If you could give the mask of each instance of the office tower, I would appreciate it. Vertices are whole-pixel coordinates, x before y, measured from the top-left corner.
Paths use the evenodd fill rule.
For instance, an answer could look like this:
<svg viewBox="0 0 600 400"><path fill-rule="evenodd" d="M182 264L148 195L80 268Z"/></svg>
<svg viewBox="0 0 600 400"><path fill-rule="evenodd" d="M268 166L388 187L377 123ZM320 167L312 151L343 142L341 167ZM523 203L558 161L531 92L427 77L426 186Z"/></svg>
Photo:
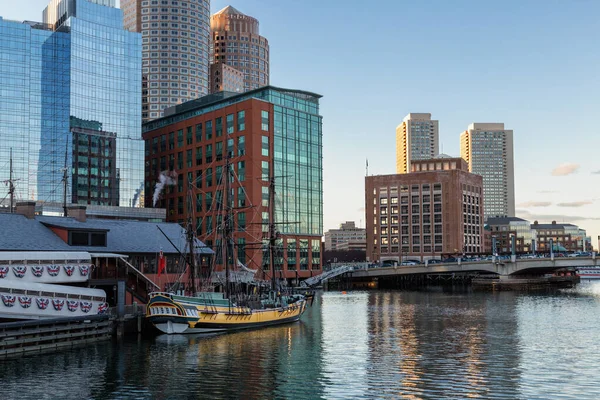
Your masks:
<svg viewBox="0 0 600 400"><path fill-rule="evenodd" d="M121 10L113 7L115 0L52 0L43 13L44 23L17 22L0 19L0 52L6 56L0 59L0 64L3 99L0 106L0 159L8 161L12 148L14 176L17 200L37 200L41 202L63 202L63 191L61 181L66 167L68 180L67 202L116 206L139 206L142 199L144 143L141 136L141 36L123 30ZM0 172L0 181L9 179L9 168L2 168Z"/></svg>
<svg viewBox="0 0 600 400"><path fill-rule="evenodd" d="M484 200L484 212L485 218L492 217L515 217L514 170L513 147L513 131L505 129L503 123L473 123L461 135L460 141L461 149L461 156L468 164L470 172L483 176Z"/></svg>
<svg viewBox="0 0 600 400"><path fill-rule="evenodd" d="M143 76L142 89L142 117L144 122L163 116L165 108L191 100L208 94L210 23L210 0L175 1L171 0L121 0L125 28L130 31L142 33L142 72Z"/></svg>
<svg viewBox="0 0 600 400"><path fill-rule="evenodd" d="M231 191L229 195L235 214L234 228L237 260L253 269L261 269L269 274L268 230L270 198L269 185L271 176L275 181L274 221L277 231L275 267L286 278L307 278L321 268L321 239L323 231L322 198L322 118L319 114L319 95L305 91L284 89L268 86L243 93L219 92L168 109L166 117L143 124L143 134L148 150L146 157L146 193L152 193L162 171L169 171L173 185L161 194L156 207L167 208L167 221L185 222L192 211L198 237L209 246L217 248L217 231L221 231L223 183L227 158L231 169ZM146 196L146 207L154 206L152 196ZM259 278L269 277L258 272ZM217 256L217 264L222 264Z"/></svg>
<svg viewBox="0 0 600 400"><path fill-rule="evenodd" d="M244 73L244 91L252 90L269 84L269 47L268 40L259 34L259 24L258 20L239 11L232 6L228 6L211 16L210 24L212 39L211 63L224 63Z"/></svg>
<svg viewBox="0 0 600 400"><path fill-rule="evenodd" d="M431 120L431 113L409 113L403 120L403 121L396 129L396 174L407 173L411 170L411 162L415 160L420 160L434 158L439 154L439 124L437 120Z"/></svg>
<svg viewBox="0 0 600 400"><path fill-rule="evenodd" d="M366 251L366 230L363 228L357 228L354 221L347 221L341 224L340 225L339 229L331 229L324 233L325 240L324 245L326 251L345 250L359 250Z"/></svg>
<svg viewBox="0 0 600 400"><path fill-rule="evenodd" d="M482 198L482 177L469 172L466 162L460 158L436 158L436 159L413 161L411 172L406 174L371 176L365 177L365 197L367 248L367 258L371 261L379 261L392 260L400 262L407 259L423 261L427 259L439 258L443 255L478 253L483 252L484 240Z"/></svg>
<svg viewBox="0 0 600 400"><path fill-rule="evenodd" d="M168 116L145 124L143 128L148 150L146 174L147 192L152 190L161 171L177 171L176 183L156 205L167 208L168 219L172 221L185 221L190 209L194 210L198 236L211 246L216 244L215 234L220 216L218 210L222 193L222 180L225 161L228 156L236 178L233 186L234 204L238 211L235 219L238 250L237 259L253 268L268 268L267 242L263 249L246 244L266 239L263 222L268 221L269 195L269 176L275 175L275 220L280 236L276 243L278 257L274 261L277 269L286 277L309 277L312 270L321 269L320 249L322 230L322 126L318 103L320 96L309 92L281 89L269 86L241 94L221 92L168 109ZM192 183L195 198L190 206L187 189ZM152 206L152 201L146 197L146 206Z"/></svg>
<svg viewBox="0 0 600 400"><path fill-rule="evenodd" d="M209 86L210 84L210 93L215 93L220 91L237 92L244 92L244 73L224 63L218 63L214 64L211 64L210 69Z"/></svg>

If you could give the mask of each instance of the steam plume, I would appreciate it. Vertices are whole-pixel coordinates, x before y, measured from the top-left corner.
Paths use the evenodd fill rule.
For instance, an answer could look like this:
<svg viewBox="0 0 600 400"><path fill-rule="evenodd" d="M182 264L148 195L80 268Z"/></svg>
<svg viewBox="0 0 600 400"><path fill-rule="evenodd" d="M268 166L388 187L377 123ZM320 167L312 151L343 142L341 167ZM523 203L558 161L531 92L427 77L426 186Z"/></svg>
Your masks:
<svg viewBox="0 0 600 400"><path fill-rule="evenodd" d="M173 171L162 171L158 177L158 181L155 186L155 190L153 196L153 206L155 207L161 193L165 186L172 186L176 184L177 173L174 169Z"/></svg>

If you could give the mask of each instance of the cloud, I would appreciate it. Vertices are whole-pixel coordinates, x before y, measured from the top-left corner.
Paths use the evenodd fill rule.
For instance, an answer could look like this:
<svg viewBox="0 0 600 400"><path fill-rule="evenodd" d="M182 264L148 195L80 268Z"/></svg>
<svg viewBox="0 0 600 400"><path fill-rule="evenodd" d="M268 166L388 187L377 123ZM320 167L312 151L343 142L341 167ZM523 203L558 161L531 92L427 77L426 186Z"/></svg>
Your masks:
<svg viewBox="0 0 600 400"><path fill-rule="evenodd" d="M569 207L573 208L580 207L591 204L593 204L593 202L591 201L577 201L573 202L569 202L557 203L556 205L560 207Z"/></svg>
<svg viewBox="0 0 600 400"><path fill-rule="evenodd" d="M524 207L526 208L533 207L547 207L551 205L552 204L551 202L539 201L530 201L522 203L521 203L516 206L520 207Z"/></svg>
<svg viewBox="0 0 600 400"><path fill-rule="evenodd" d="M600 170L596 170L598 171L592 171L591 174L600 174Z"/></svg>
<svg viewBox="0 0 600 400"><path fill-rule="evenodd" d="M550 214L535 214L531 213L526 210L516 210L516 215L521 218L528 220L532 223L537 220L541 223L548 223L552 221L556 221L559 223L573 223L577 222L584 221L600 220L600 217L589 217L568 215Z"/></svg>
<svg viewBox="0 0 600 400"><path fill-rule="evenodd" d="M579 164L571 163L565 163L561 164L552 171L552 175L555 176L564 176L576 173L580 166Z"/></svg>

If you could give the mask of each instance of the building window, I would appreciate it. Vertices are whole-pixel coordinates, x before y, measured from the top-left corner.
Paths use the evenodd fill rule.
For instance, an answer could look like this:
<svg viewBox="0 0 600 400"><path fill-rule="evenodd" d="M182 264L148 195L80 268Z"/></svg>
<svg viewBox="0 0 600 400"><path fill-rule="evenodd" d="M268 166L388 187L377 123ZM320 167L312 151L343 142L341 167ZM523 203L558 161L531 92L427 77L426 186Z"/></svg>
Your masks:
<svg viewBox="0 0 600 400"><path fill-rule="evenodd" d="M244 131L245 129L245 111L239 111L237 117L237 125L238 131Z"/></svg>
<svg viewBox="0 0 600 400"><path fill-rule="evenodd" d="M288 269L291 270L295 270L297 269L296 264L296 255L297 251L296 244L296 239L288 239L287 242L287 255Z"/></svg>
<svg viewBox="0 0 600 400"><path fill-rule="evenodd" d="M187 126L186 140L186 144L189 145L193 143L193 130L191 126L189 126L188 128Z"/></svg>
<svg viewBox="0 0 600 400"><path fill-rule="evenodd" d="M215 120L215 129L216 137L218 137L222 136L222 130L223 132L222 123L222 117L217 117Z"/></svg>
<svg viewBox="0 0 600 400"><path fill-rule="evenodd" d="M268 157L269 155L269 137L267 136L262 136L262 156Z"/></svg>
<svg viewBox="0 0 600 400"><path fill-rule="evenodd" d="M226 128L227 134L231 134L234 133L234 114L228 114L226 117Z"/></svg>
<svg viewBox="0 0 600 400"><path fill-rule="evenodd" d="M264 111L261 111L261 129L264 131L269 131L269 113L270 112L262 110Z"/></svg>
<svg viewBox="0 0 600 400"><path fill-rule="evenodd" d="M268 181L269 179L269 165L268 161L263 161L261 162L262 170L262 180L264 181Z"/></svg>
<svg viewBox="0 0 600 400"><path fill-rule="evenodd" d="M202 140L202 123L200 123L196 125L196 142L201 142Z"/></svg>
<svg viewBox="0 0 600 400"><path fill-rule="evenodd" d="M212 121L206 121L205 123L205 127L206 133L205 131L206 136L206 140L211 140L212 138L212 128L213 126Z"/></svg>
<svg viewBox="0 0 600 400"><path fill-rule="evenodd" d="M183 129L181 129L177 131L177 147L183 147Z"/></svg>
<svg viewBox="0 0 600 400"><path fill-rule="evenodd" d="M202 164L202 147L197 147L196 150L196 166L198 166Z"/></svg>
<svg viewBox="0 0 600 400"><path fill-rule="evenodd" d="M245 161L240 161L236 164L238 164L238 180L241 182L245 181Z"/></svg>
<svg viewBox="0 0 600 400"><path fill-rule="evenodd" d="M245 155L245 137L243 136L239 136L238 139L237 148L238 146L238 156L242 156Z"/></svg>

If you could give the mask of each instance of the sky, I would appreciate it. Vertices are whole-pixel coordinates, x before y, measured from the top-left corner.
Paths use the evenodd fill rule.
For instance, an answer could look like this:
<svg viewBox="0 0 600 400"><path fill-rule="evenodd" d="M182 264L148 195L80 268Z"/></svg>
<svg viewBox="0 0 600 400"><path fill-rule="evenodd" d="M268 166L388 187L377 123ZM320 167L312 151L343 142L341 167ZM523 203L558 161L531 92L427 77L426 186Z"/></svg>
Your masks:
<svg viewBox="0 0 600 400"><path fill-rule="evenodd" d="M271 85L305 90L323 94L320 111L323 118L324 230L335 228L343 221L352 220L364 228L364 188L365 162L368 158L369 175L395 174L395 128L409 112L426 112L439 121L440 139L444 153L459 157L459 136L472 122L501 122L514 131L515 183L517 216L542 223L553 221L574 223L587 230L596 248L600 231L600 125L598 120L600 105L600 2L596 0L506 0L495 2L475 0L424 0L420 1L384 0L373 2L349 0L239 0L234 1L211 0L211 13L229 5L260 20L260 33L270 41ZM48 0L0 0L0 16L16 20L39 20Z"/></svg>

